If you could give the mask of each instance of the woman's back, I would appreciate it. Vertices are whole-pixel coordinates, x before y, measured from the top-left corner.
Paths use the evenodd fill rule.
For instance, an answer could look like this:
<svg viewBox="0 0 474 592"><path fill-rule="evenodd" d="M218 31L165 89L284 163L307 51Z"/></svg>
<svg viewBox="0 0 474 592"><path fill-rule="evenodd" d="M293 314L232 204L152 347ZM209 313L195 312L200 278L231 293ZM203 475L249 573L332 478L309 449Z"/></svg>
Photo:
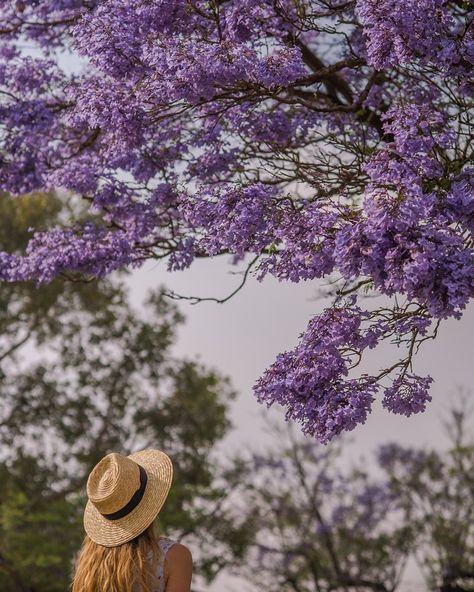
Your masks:
<svg viewBox="0 0 474 592"><path fill-rule="evenodd" d="M154 448L135 453L126 457L118 453L109 453L94 467L87 481L88 500L84 513L84 526L87 533L77 561L71 592L190 592L192 569L192 556L187 547L169 538L155 535L153 524L165 501L171 486L173 471L171 460L165 453Z"/></svg>

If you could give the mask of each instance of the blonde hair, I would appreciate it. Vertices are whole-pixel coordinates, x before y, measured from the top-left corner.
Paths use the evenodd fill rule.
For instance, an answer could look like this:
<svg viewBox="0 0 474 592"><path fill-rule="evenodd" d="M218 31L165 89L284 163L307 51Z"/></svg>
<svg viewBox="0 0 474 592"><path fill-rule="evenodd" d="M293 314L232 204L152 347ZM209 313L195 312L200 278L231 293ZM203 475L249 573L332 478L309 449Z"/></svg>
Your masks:
<svg viewBox="0 0 474 592"><path fill-rule="evenodd" d="M94 542L86 535L76 563L74 576L70 592L134 592L138 589L142 592L152 592L153 588L157 582L157 566L161 552L153 524L142 533L130 542L114 547L105 547Z"/></svg>

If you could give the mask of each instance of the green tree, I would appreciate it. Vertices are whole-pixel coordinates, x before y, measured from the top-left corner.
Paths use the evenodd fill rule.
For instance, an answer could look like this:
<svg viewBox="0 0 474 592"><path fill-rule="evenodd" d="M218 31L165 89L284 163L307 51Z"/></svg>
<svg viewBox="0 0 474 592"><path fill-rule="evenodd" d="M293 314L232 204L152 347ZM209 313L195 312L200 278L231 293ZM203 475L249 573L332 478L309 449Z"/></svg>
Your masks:
<svg viewBox="0 0 474 592"><path fill-rule="evenodd" d="M124 283L117 277L112 280L96 282L54 280L49 286L2 284L0 297L7 305L1 307L2 349L0 388L0 589L4 592L64 592L68 586L72 559L83 535L81 522L86 476L94 464L109 451L129 452L146 447L164 448L173 458L176 476L161 526L171 536L185 537L196 551L196 569L208 580L242 553L248 534L248 524L229 519L222 509L231 482L220 479L221 471L214 449L229 429L228 403L235 395L227 379L193 361L178 359L172 352L177 327L184 319L159 290L149 295L145 315L131 307ZM21 249L27 235L24 229L36 216L36 222L65 215L60 198L48 211L40 194L13 200L4 195L0 201L0 211L3 228L2 240Z"/></svg>

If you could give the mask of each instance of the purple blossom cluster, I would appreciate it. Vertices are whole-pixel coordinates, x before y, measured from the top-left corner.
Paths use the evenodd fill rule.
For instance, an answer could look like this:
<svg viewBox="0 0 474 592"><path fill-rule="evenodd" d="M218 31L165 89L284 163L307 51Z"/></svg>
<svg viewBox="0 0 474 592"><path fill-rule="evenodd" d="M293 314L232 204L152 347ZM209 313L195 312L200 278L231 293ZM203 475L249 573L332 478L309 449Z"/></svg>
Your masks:
<svg viewBox="0 0 474 592"><path fill-rule="evenodd" d="M347 279L357 278L361 275L371 277L375 287L382 293L388 295L405 294L409 299L424 303L431 314L436 318L458 317L472 296L474 288L474 262L472 249L466 247L464 238L456 229L451 227L444 216L429 215L428 210L436 208L436 203L428 198L409 198L409 203L397 204L389 194L376 192L365 199L364 215L357 224L348 224L338 232L336 238L336 266Z"/></svg>
<svg viewBox="0 0 474 592"><path fill-rule="evenodd" d="M361 328L361 320L365 315L359 307L347 305L339 308L331 308L311 320L296 349L278 355L274 363L257 382L255 389L258 400L265 403L269 406L276 402L286 407L286 418L300 422L304 433L315 437L320 441L325 443L344 430L352 430L359 424L365 422L378 388L376 384L367 377L358 380L347 378L352 361L351 348L367 348L372 343L372 336L364 334Z"/></svg>
<svg viewBox="0 0 474 592"><path fill-rule="evenodd" d="M356 296L351 296L345 303L330 307L312 319L296 347L291 351L279 354L274 362L257 382L255 389L258 400L270 406L276 403L286 408L286 418L301 423L303 433L316 437L320 442L326 443L343 431L350 430L365 422L376 395L382 389L381 376L361 375L358 379L350 377L350 371L357 363L364 351L376 347L384 335L394 330L384 318L374 320L369 312L361 309L356 302ZM433 379L429 376L421 377L408 373L408 360L399 363L400 372L383 391L382 405L390 412L407 416L424 411L427 402L431 400L428 389ZM431 320L410 316L396 323L396 331L400 334L415 333L426 334Z"/></svg>
<svg viewBox="0 0 474 592"><path fill-rule="evenodd" d="M72 229L50 231L44 234L38 233L29 245L25 257L10 256L5 262L6 264L2 270L3 279L10 281L27 281L35 278L40 282L49 282L60 274L66 272L80 273L86 275L103 276L121 267L135 263L137 259L137 253L131 249L129 237L125 231L109 232L103 228L88 224L76 231Z"/></svg>
<svg viewBox="0 0 474 592"><path fill-rule="evenodd" d="M430 376L423 377L407 374L403 372L394 379L392 385L385 390L382 402L383 406L390 411L408 416L425 410L427 402L431 401L431 397L429 394L429 388L433 380Z"/></svg>
<svg viewBox="0 0 474 592"><path fill-rule="evenodd" d="M312 0L193 2L185 0L41 0L0 3L0 190L14 194L61 189L62 195L78 195L91 206L90 221L34 232L25 254L0 253L0 277L6 281L49 281L59 274L104 275L122 266L137 265L149 258L167 259L170 270L185 269L198 257L226 254L241 265L251 253L259 280L270 274L282 281L300 282L330 277L335 286L334 305L312 320L295 350L281 354L254 387L259 401L281 403L306 432L324 441L363 422L378 391L387 410L408 415L425 409L431 379L411 372L411 354L418 339L427 339L438 320L460 316L474 294L474 170L472 166L472 70L474 65L473 8L469 3L440 0L359 0L355 3ZM384 339L393 339L407 347L407 358L374 376L356 375L359 358ZM369 311L354 303L341 306L340 294L361 295L364 288L397 300L390 310Z"/></svg>
<svg viewBox="0 0 474 592"><path fill-rule="evenodd" d="M188 199L182 201L180 208L182 220L189 225L189 229L196 234L195 248L211 256L224 252L233 252L235 262L245 257L246 252L260 252L272 243L273 237L271 230L272 199L276 191L259 184L255 184L237 190L221 189L217 188L209 194L199 192Z"/></svg>
<svg viewBox="0 0 474 592"><path fill-rule="evenodd" d="M427 180L442 177L443 173L443 165L437 157L437 153L451 149L456 141L454 131L450 128L448 115L443 111L435 111L422 101L430 98L421 96L418 102L392 105L383 116L385 132L393 136L393 140L383 149L378 151L368 162L365 168L375 186L389 186L401 188L408 194L412 196L423 196L423 183Z"/></svg>
<svg viewBox="0 0 474 592"><path fill-rule="evenodd" d="M295 211L290 202L283 201L275 218L273 235L278 248L268 254L258 267L258 279L262 280L268 272L278 279L295 282L309 280L326 276L334 269L335 263L334 254L335 238L335 229L339 221L339 217L332 207L323 207L316 202L302 202L301 208Z"/></svg>
<svg viewBox="0 0 474 592"><path fill-rule="evenodd" d="M367 47L368 61L378 69L419 60L423 62L437 61L438 64L449 65L456 61L456 21L449 9L447 0L408 0L402 3L395 0L357 0L357 11L363 25Z"/></svg>

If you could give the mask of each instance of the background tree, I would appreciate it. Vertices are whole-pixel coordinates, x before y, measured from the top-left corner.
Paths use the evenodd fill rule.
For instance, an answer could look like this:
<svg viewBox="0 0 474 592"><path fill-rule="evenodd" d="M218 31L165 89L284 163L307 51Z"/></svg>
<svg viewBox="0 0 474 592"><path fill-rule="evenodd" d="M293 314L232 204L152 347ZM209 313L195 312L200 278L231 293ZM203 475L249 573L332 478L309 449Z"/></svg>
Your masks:
<svg viewBox="0 0 474 592"><path fill-rule="evenodd" d="M272 428L273 440L268 449L240 459L247 476L241 480L235 505L245 516L252 515L255 521L255 536L242 564L234 570L258 590L298 592L338 592L403 591L405 570L410 556L418 563L425 580L425 589L440 592L472 592L474 588L474 487L474 435L469 423L471 415L465 404L452 408L444 426L450 439L450 448L434 450L401 446L395 443L384 444L375 451L376 463L358 462L340 453L348 447L341 442L322 448L294 434L292 429Z"/></svg>
<svg viewBox="0 0 474 592"><path fill-rule="evenodd" d="M2 334L3 355L0 388L0 590L7 592L62 592L68 588L71 562L83 536L82 519L85 480L93 465L108 451L128 452L147 447L163 448L172 456L175 468L174 483L161 526L169 535L188 540L195 551L197 572L210 580L229 562L237 559L247 537L248 525L234 523L220 510L228 490L217 483L223 471L214 451L230 427L227 408L234 395L227 379L195 362L176 358L172 352L177 327L183 320L175 307L158 292L149 295L146 317L131 307L124 284L118 278L88 283L57 280L39 288L32 283L3 285L0 298L9 304L0 311L0 326L13 329ZM12 200L2 197L3 242L20 243L18 228L34 213L42 221L43 195ZM59 199L55 211L44 211L45 218L62 213Z"/></svg>
<svg viewBox="0 0 474 592"><path fill-rule="evenodd" d="M394 444L381 447L379 451L379 460L388 475L390 491L402 502L407 519L417 531L416 559L424 574L429 589L444 592L474 591L474 434L472 428L472 412L465 398L464 402L453 408L445 424L450 440L450 448L444 451L432 450L416 450Z"/></svg>
<svg viewBox="0 0 474 592"><path fill-rule="evenodd" d="M63 186L83 198L99 216L94 222L75 221L34 234L24 256L1 253L0 278L7 281L50 280L58 275L78 272L97 277L151 258L167 258L170 269L186 268L195 258L228 254L234 263L243 262L261 278L268 274L285 281L330 279L332 305L311 321L297 348L278 357L254 387L259 402L280 402L307 433L324 442L364 422L377 395L388 411L408 415L425 410L432 377L418 375L413 367L414 354L425 340L435 338L441 320L460 317L474 292L473 232L474 192L472 137L474 40L473 3L460 0L190 0L140 0L41 0L3 2L0 8L0 109L2 114L0 184L13 194ZM355 369L370 350L388 338L399 344L394 362L370 375ZM362 303L366 291L386 298L374 307ZM36 50L28 56L25 45Z"/></svg>
<svg viewBox="0 0 474 592"><path fill-rule="evenodd" d="M29 342L39 346L46 340L61 332L61 322L66 322L68 313L75 310L83 310L91 313L105 306L107 301L117 297L113 285L109 283L98 284L93 282L86 285L81 282L66 282L60 280L43 285L39 291L35 281L4 283L0 292L0 372L5 373L9 367L18 363L15 353ZM0 193L0 244L2 249L15 253L23 251L31 235L28 229L32 227L38 228L59 225L69 219L73 211L66 203L53 194L49 195L40 193L23 196L14 199L6 193Z"/></svg>
<svg viewBox="0 0 474 592"><path fill-rule="evenodd" d="M307 592L392 592L399 589L405 565L414 542L414 528L405 520L396 497L391 495L383 479L376 479L373 474L360 466L349 466L341 461L341 443L323 448L294 435L293 431L273 427L272 432L272 444L266 452L255 454L244 462L248 472L240 491L245 500L239 507L243 507L254 516L256 536L245 560L235 571L262 591Z"/></svg>

